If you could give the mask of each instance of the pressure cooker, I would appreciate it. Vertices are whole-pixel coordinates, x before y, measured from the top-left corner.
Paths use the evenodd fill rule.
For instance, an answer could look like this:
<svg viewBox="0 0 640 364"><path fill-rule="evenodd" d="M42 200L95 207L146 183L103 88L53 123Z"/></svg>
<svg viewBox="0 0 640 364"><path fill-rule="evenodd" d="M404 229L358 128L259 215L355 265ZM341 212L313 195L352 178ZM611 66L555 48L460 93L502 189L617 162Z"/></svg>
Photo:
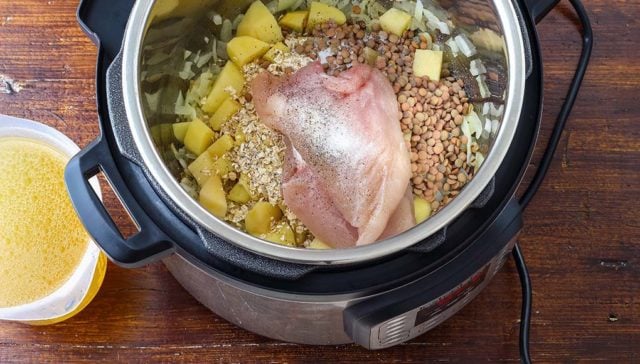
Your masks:
<svg viewBox="0 0 640 364"><path fill-rule="evenodd" d="M201 19L210 9L226 9L240 14L250 5L245 1L217 0L82 0L78 10L79 24L99 47L96 83L100 135L69 162L65 176L71 199L86 229L114 263L131 269L160 259L176 279L195 298L218 315L247 330L273 339L306 344L331 344L356 343L372 350L389 347L413 338L437 326L465 306L487 285L512 251L523 225L522 215L523 203L515 195L532 156L539 128L542 105L542 65L535 25L558 1L541 0L440 0L453 22L473 22L493 28L504 40L504 93L498 97L504 106L487 158L475 177L450 204L421 224L397 236L373 244L346 249L318 250L294 248L266 242L240 231L208 213L182 189L168 167L171 161L150 131L154 122L143 106L145 64L142 60L143 50L152 42L172 34L154 32L162 12L162 20L173 19L174 33L183 35L196 32ZM87 180L102 172L139 230L131 237L123 237ZM392 1L379 1L388 8Z"/></svg>

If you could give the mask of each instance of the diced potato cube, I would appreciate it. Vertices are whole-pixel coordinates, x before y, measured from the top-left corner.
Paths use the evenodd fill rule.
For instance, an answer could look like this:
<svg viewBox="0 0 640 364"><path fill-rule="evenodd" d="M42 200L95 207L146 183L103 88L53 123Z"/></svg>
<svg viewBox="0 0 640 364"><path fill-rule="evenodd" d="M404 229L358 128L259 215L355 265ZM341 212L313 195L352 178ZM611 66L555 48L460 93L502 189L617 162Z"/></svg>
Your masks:
<svg viewBox="0 0 640 364"><path fill-rule="evenodd" d="M222 218L226 215L227 205L225 194L220 176L212 175L202 187L199 196L199 203L215 216Z"/></svg>
<svg viewBox="0 0 640 364"><path fill-rule="evenodd" d="M440 80L443 56L443 51L426 50L418 49L416 51L413 66L413 72L416 77L422 77L427 76L431 80L436 81Z"/></svg>
<svg viewBox="0 0 640 364"><path fill-rule="evenodd" d="M284 40L281 29L272 13L269 10L260 0L253 2L245 14L237 29L237 36L250 36L271 44Z"/></svg>
<svg viewBox="0 0 640 364"><path fill-rule="evenodd" d="M173 129L173 133L175 137L179 142L183 143L186 134L189 126L191 122L181 122L179 123L175 123L172 125Z"/></svg>
<svg viewBox="0 0 640 364"><path fill-rule="evenodd" d="M241 94L245 83L244 77L242 71L232 62L227 62L216 79L213 86L202 107L203 111L210 113L214 113L223 102L229 97L229 93L224 90L228 87L232 88L239 94Z"/></svg>
<svg viewBox="0 0 640 364"><path fill-rule="evenodd" d="M308 248L315 249L332 249L332 247L321 241L317 238L314 238L309 245Z"/></svg>
<svg viewBox="0 0 640 364"><path fill-rule="evenodd" d="M223 157L216 159L212 166L212 171L219 176L222 177L234 170L231 161Z"/></svg>
<svg viewBox="0 0 640 364"><path fill-rule="evenodd" d="M239 111L241 107L240 104L231 97L227 97L227 98L220 106L212 116L209 121L209 125L211 126L214 131L219 131L224 123L228 121L231 117Z"/></svg>
<svg viewBox="0 0 640 364"><path fill-rule="evenodd" d="M295 12L290 12L284 15L280 20L279 24L285 27L293 30L299 33L303 32L309 13L308 11L293 11Z"/></svg>
<svg viewBox="0 0 640 364"><path fill-rule="evenodd" d="M312 2L309 11L308 19L306 27L307 31L311 31L316 25L324 23L332 20L338 25L343 25L346 21L346 17L344 13L340 10L332 6L327 5L319 2Z"/></svg>
<svg viewBox="0 0 640 364"><path fill-rule="evenodd" d="M189 163L188 169L194 177L199 185L203 186L211 176L215 174L214 168L215 158L209 153L205 151L195 160L190 164Z"/></svg>
<svg viewBox="0 0 640 364"><path fill-rule="evenodd" d="M296 242L294 233L290 226L286 223L279 226L274 230L264 235L263 239L279 244L289 246L296 246Z"/></svg>
<svg viewBox="0 0 640 364"><path fill-rule="evenodd" d="M380 24L383 30L389 33L392 33L400 37L402 36L404 32L408 29L411 23L412 16L404 11L394 8L390 8L379 18Z"/></svg>
<svg viewBox="0 0 640 364"><path fill-rule="evenodd" d="M245 227L248 233L257 236L268 233L271 229L271 225L279 220L282 216L282 211L278 207L266 202L262 201L256 203L248 212L245 218Z"/></svg>
<svg viewBox="0 0 640 364"><path fill-rule="evenodd" d="M255 199L257 196L252 193L249 177L245 174L241 174L239 179L238 182L239 183L243 185L245 189L249 194L251 199Z"/></svg>
<svg viewBox="0 0 640 364"><path fill-rule="evenodd" d="M226 134L216 140L207 150L212 156L217 157L221 157L228 151L232 149L234 145L234 141L232 137Z"/></svg>
<svg viewBox="0 0 640 364"><path fill-rule="evenodd" d="M270 62L275 62L275 59L278 54L286 54L290 52L290 50L284 43L280 42L278 42L262 57Z"/></svg>
<svg viewBox="0 0 640 364"><path fill-rule="evenodd" d="M270 47L268 43L249 36L238 36L231 39L227 45L227 52L231 60L239 67L241 67L260 57L268 51Z"/></svg>
<svg viewBox="0 0 640 364"><path fill-rule="evenodd" d="M199 155L203 153L213 142L214 136L214 132L203 122L199 119L194 119L191 123L185 135L184 139L184 143L187 149L193 153Z"/></svg>
<svg viewBox="0 0 640 364"><path fill-rule="evenodd" d="M418 224L424 221L431 215L432 209L431 205L428 201L423 198L415 196L414 199L414 211L416 222Z"/></svg>
<svg viewBox="0 0 640 364"><path fill-rule="evenodd" d="M228 195L229 200L240 203L245 203L251 200L251 196L244 185L238 181L230 191Z"/></svg>

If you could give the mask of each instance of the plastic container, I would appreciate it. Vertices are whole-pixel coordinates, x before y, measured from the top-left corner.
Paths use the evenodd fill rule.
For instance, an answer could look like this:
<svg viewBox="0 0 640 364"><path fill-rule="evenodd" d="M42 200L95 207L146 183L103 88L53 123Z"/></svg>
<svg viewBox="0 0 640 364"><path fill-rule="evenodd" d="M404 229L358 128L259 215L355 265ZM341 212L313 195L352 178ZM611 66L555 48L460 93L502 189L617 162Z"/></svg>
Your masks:
<svg viewBox="0 0 640 364"><path fill-rule="evenodd" d="M79 264L68 280L61 286L47 296L29 303L11 307L0 308L0 320L16 321L36 325L43 325L57 323L72 317L83 309L95 296L103 281L108 260L93 241L89 241L87 248ZM65 135L54 129L45 125L31 121L7 116L0 114L0 138L9 137L20 137L42 142L70 158L79 151L79 147ZM97 196L101 199L101 193L98 180L94 177L90 182Z"/></svg>

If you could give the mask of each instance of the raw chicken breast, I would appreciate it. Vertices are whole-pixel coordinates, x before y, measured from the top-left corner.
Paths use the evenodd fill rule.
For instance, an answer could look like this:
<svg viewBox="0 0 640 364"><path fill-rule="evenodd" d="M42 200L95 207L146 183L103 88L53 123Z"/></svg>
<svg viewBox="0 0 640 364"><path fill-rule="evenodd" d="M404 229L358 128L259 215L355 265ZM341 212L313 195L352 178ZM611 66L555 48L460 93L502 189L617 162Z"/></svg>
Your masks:
<svg viewBox="0 0 640 364"><path fill-rule="evenodd" d="M257 113L263 123L283 134L288 143L282 185L283 195L287 205L318 239L335 247L345 247L368 244L378 240L397 208L400 216L393 216L397 226L406 226L408 221L414 224L412 209L398 206L407 203L405 195L411 174L409 154L398 123L398 107L395 94L388 80L378 71L366 65L357 65L335 77L326 75L321 65L317 61L301 69L289 77L279 78L263 71L251 84L252 94Z"/></svg>

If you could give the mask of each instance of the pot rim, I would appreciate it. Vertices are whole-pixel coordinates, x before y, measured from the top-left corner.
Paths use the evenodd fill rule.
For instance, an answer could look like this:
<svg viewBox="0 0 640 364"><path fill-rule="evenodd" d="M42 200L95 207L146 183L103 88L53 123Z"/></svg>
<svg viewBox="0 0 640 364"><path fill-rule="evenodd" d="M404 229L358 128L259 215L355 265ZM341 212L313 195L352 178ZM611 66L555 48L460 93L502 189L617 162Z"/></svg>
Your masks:
<svg viewBox="0 0 640 364"><path fill-rule="evenodd" d="M501 23L506 50L506 59L508 66L508 85L505 97L505 108L501 125L489 153L475 177L447 206L424 222L396 236L367 245L343 249L317 250L288 247L260 239L243 232L211 214L185 192L167 168L154 145L149 129L145 121L141 100L140 79L140 55L155 0L143 0L135 2L126 28L122 51L123 64L122 71L122 85L125 108L133 139L149 173L172 201L205 229L246 250L274 259L295 263L321 265L338 264L347 264L375 259L400 251L427 238L447 225L469 207L489 183L506 155L520 120L526 76L525 49L523 35L513 2L507 1L492 1L493 7Z"/></svg>

